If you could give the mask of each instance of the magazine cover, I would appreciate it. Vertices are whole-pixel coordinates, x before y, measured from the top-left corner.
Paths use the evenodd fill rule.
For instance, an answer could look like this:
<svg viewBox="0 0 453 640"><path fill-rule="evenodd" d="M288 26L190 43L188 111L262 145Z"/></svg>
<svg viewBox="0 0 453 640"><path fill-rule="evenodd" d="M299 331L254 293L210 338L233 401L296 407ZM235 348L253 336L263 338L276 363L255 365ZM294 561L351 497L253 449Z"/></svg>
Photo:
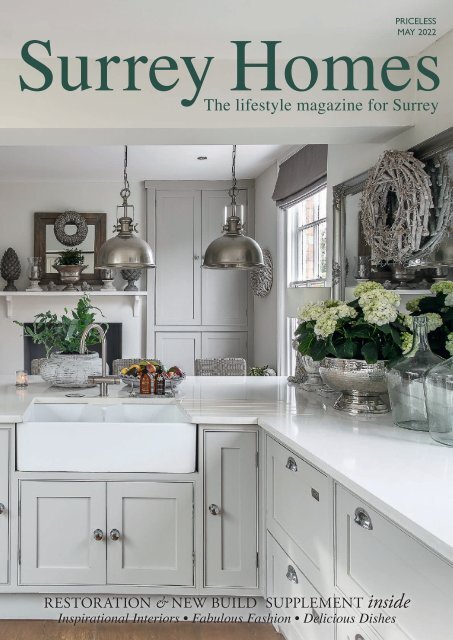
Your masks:
<svg viewBox="0 0 453 640"><path fill-rule="evenodd" d="M0 51L0 640L452 640L453 580L453 6L450 0L342 0L222 1L18 0L1 4Z"/></svg>

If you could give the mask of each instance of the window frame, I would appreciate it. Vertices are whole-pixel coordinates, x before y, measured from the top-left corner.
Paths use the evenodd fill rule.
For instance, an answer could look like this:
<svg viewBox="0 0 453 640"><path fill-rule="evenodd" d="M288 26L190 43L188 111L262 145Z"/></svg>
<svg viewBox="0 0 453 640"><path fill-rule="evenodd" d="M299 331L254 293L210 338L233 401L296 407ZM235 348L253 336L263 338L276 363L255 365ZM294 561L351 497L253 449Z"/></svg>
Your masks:
<svg viewBox="0 0 453 640"><path fill-rule="evenodd" d="M299 265L303 261L302 252L299 248L299 238L303 239L303 232L310 228L315 228L316 240L314 244L315 256L314 264L319 267L319 229L324 223L327 236L327 183L324 183L312 191L305 194L296 200L284 206L287 218L286 247L287 245L287 274L286 281L287 287L299 286L306 287L316 286L321 287L325 286L327 278L327 269L325 277L321 277L303 280L296 280L295 277L300 271ZM292 214L290 210L309 198L321 192L325 190L326 208L323 217L308 223L299 226L298 221L298 213ZM327 261L327 248L326 250L326 263Z"/></svg>

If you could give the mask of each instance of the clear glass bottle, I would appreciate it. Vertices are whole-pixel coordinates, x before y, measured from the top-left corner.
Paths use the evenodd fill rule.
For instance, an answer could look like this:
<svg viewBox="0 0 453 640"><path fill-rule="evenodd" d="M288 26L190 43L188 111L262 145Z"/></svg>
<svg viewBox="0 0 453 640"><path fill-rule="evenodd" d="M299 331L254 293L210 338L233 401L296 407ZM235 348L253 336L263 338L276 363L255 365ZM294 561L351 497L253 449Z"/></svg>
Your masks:
<svg viewBox="0 0 453 640"><path fill-rule="evenodd" d="M390 401L395 425L403 428L421 431L428 431L428 421L424 389L424 381L428 370L440 363L444 363L443 359L432 352L429 345L427 333L427 318L423 316L413 316L413 345L411 351L400 358L390 369L387 376Z"/></svg>
<svg viewBox="0 0 453 640"><path fill-rule="evenodd" d="M453 446L453 357L452 357L433 367L429 372L425 380L425 390L429 429L430 435L435 441L448 446Z"/></svg>

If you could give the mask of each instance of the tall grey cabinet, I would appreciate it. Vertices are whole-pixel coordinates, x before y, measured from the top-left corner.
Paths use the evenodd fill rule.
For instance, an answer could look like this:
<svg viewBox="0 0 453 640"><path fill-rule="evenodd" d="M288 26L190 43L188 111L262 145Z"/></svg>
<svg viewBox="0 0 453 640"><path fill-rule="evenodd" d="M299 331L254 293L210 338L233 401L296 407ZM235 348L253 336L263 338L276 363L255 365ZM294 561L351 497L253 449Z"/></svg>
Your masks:
<svg viewBox="0 0 453 640"><path fill-rule="evenodd" d="M253 303L248 284L248 272L202 269L203 254L209 243L221 234L224 221L224 207L231 201L227 193L231 183L224 181L207 182L191 181L146 181L148 240L155 252L156 268L148 277L148 321L147 338L148 350L169 365L176 364L193 376L195 358L245 357L250 365L252 358L252 342L251 336ZM246 233L254 234L254 200L253 181L240 181L238 203L246 205Z"/></svg>

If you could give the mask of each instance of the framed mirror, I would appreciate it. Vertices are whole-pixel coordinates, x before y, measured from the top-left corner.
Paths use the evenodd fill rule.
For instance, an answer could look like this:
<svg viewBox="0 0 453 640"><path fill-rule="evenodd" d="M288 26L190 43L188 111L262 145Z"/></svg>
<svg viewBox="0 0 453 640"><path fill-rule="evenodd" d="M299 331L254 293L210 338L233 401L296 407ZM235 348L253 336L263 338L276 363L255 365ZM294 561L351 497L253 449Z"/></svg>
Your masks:
<svg viewBox="0 0 453 640"><path fill-rule="evenodd" d="M81 275L81 282L85 281L92 285L102 284L99 271L95 269L97 256L102 245L106 240L106 213L86 213L64 212L69 221L63 225L57 226L57 235L55 231L55 224L62 212L36 212L34 219L34 255L41 258L43 273L40 284L48 284L51 280L58 284L59 274L52 266L61 252L71 248L81 250L84 257L84 264L88 266ZM87 226L76 224L81 217Z"/></svg>
<svg viewBox="0 0 453 640"><path fill-rule="evenodd" d="M370 171L366 171L333 187L333 240L332 263L332 298L344 300L346 288L356 286L359 267L359 255L364 264L370 256L371 251L364 238L360 220L360 199ZM429 258L417 265L398 271L396 265L385 265L371 268L371 279L379 281L390 288L416 294L425 293L435 277L448 278L453 274L453 227L445 234L441 242ZM451 180L453 180L453 127L409 149L422 162L431 164L439 159L445 161Z"/></svg>

